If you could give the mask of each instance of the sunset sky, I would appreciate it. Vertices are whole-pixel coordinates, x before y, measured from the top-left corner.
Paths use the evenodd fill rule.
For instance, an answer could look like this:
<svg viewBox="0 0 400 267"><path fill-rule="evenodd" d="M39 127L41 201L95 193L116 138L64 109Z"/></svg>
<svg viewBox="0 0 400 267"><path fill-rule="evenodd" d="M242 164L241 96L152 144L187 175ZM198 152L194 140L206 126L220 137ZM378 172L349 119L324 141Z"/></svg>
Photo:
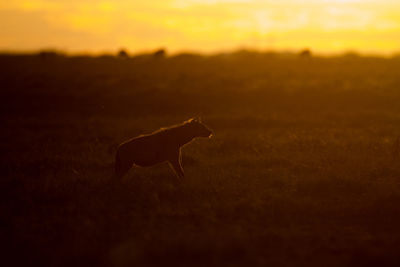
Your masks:
<svg viewBox="0 0 400 267"><path fill-rule="evenodd" d="M400 0L392 0L263 0L113 0L2 0L0 4L0 50L13 51L27 51L48 48L64 50L71 52L96 52L114 51L120 48L125 48L134 53L164 47L172 52L187 51L212 52L242 48L252 48L266 50L298 50L306 47L318 52L333 53L350 50L386 54L400 52Z"/></svg>

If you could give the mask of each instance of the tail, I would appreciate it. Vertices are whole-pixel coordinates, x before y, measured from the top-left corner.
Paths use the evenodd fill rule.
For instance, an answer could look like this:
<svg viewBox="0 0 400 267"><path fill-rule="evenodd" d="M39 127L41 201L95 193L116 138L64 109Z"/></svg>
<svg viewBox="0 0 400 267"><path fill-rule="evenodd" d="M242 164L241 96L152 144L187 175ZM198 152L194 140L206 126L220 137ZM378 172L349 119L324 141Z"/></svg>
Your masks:
<svg viewBox="0 0 400 267"><path fill-rule="evenodd" d="M117 151L115 161L115 174L116 178L120 179L121 178L127 173L132 166L132 165L129 161L125 160L122 159L120 154L119 151Z"/></svg>
<svg viewBox="0 0 400 267"><path fill-rule="evenodd" d="M121 172L122 166L122 162L119 154L118 151L117 151L115 159L115 170L114 168L115 173L115 177L117 178L121 178L122 176Z"/></svg>
<svg viewBox="0 0 400 267"><path fill-rule="evenodd" d="M107 150L108 153L111 154L113 154L116 150L117 152L118 146L119 145L115 143L110 145L109 146Z"/></svg>

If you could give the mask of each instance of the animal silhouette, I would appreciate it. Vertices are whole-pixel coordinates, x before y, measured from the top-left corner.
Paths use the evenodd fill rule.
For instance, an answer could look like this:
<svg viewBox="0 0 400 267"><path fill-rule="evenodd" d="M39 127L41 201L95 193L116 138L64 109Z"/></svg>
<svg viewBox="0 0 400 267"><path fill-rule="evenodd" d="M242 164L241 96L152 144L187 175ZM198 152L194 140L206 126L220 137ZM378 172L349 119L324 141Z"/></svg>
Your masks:
<svg viewBox="0 0 400 267"><path fill-rule="evenodd" d="M115 173L118 178L123 177L130 169L134 165L145 167L148 166L163 162L168 162L179 178L185 177L181 162L181 147L190 142L197 137L211 137L213 132L198 119L192 118L180 124L166 128L162 128L152 133L135 137L124 142L118 146L115 163Z"/></svg>

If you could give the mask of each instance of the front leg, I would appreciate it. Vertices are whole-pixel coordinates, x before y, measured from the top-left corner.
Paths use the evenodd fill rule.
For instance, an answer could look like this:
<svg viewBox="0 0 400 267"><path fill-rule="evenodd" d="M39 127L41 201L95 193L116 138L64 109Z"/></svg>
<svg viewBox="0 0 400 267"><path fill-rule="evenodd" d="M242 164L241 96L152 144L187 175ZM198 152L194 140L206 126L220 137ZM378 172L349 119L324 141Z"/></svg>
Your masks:
<svg viewBox="0 0 400 267"><path fill-rule="evenodd" d="M184 172L181 163L181 157L180 148L178 151L173 157L168 160L170 164L170 165L174 170L176 174L179 178L183 178L184 176Z"/></svg>

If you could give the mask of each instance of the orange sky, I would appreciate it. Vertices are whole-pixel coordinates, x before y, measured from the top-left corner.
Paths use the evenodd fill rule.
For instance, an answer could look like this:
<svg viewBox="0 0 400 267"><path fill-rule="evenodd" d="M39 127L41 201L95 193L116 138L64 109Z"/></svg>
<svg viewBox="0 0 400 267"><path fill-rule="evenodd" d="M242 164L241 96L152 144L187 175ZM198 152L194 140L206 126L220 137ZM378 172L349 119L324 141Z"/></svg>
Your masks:
<svg viewBox="0 0 400 267"><path fill-rule="evenodd" d="M248 48L275 50L300 49L308 47L315 51L332 53L350 50L387 54L400 51L400 0L275 0L113 0L5 0L0 3L0 50L34 50L46 48L52 48L75 52L93 52L114 51L122 47L134 52L149 50L164 47L173 52L185 50L207 52Z"/></svg>

